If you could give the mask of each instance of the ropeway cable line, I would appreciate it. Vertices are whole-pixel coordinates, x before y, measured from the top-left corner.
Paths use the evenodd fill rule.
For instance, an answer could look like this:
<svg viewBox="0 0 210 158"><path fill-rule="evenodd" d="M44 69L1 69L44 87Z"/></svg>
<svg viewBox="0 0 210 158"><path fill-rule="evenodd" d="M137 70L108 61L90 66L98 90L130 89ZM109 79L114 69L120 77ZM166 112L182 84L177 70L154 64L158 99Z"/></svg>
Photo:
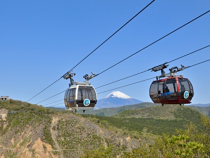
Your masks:
<svg viewBox="0 0 210 158"><path fill-rule="evenodd" d="M100 94L110 91L121 88L129 86L142 82L154 79L157 77L153 77L151 78L150 78L139 81L129 84L114 88L104 91L97 93ZM191 65L186 67L185 69L193 67L204 63L210 61L210 59L204 61Z"/></svg>
<svg viewBox="0 0 210 158"><path fill-rule="evenodd" d="M145 70L129 76L119 79L109 83L103 85L95 88L96 89L109 85L123 80L130 78L135 76L146 72L151 70L152 68ZM208 46L203 47L192 52L188 53L184 55L174 59L168 62L165 63L170 63L177 60L187 56L193 54L202 50L206 48L210 47L210 45L206 45Z"/></svg>
<svg viewBox="0 0 210 158"><path fill-rule="evenodd" d="M48 98L41 101L35 104L38 104L47 100L49 100L49 99L54 97L65 92L66 90L63 91L58 93Z"/></svg>
<svg viewBox="0 0 210 158"><path fill-rule="evenodd" d="M172 62L180 59L193 54L209 47L210 47L210 45L206 45L208 46L205 46L196 50L186 54L182 56L181 56L169 61L170 62L165 62L166 65L166 63L170 63ZM96 87L96 89L99 88L115 83L125 79L128 79L129 78L140 74L151 70L153 68L149 68L151 69L148 69L144 71L137 73L133 75L128 76L118 80L108 83L98 87ZM58 95L64 92L65 92L65 90L52 96L37 103L38 104L45 101ZM149 78L151 79L147 79L145 80L150 80L154 78ZM139 81L137 83L141 82L143 81Z"/></svg>
<svg viewBox="0 0 210 158"><path fill-rule="evenodd" d="M101 72L97 74L92 74L91 78L90 79L94 77L98 76L114 67L128 59L144 50L145 49L160 41L170 35L184 27L198 19L210 12L210 10L207 11L193 19L177 28L174 30L163 36L155 41L144 47L136 52L132 54L120 61L109 67ZM124 78L113 82L114 83L120 81L124 79L126 79L139 74L146 72L152 69L147 69L149 70L146 70L142 72L140 72L138 73ZM192 54L200 50L196 50L195 52L188 53L191 54ZM178 58L183 58L184 56L180 57ZM179 59L174 59L174 61L177 60ZM109 84L105 84L107 85L111 84L110 82ZM205 48L201 48L201 50L203 49ZM168 61L171 62L173 61ZM208 47L207 45L206 47ZM103 87L102 85L101 87ZM98 86L97 88L99 88Z"/></svg>
<svg viewBox="0 0 210 158"><path fill-rule="evenodd" d="M210 10L209 10L204 13L195 18L190 21L179 27L167 34L163 36L155 41L144 47L136 52L132 54L120 61L106 69L96 75L97 76L105 72L121 63L128 59L144 50L149 47L165 38L170 35L184 27L196 20L200 18L210 12Z"/></svg>
<svg viewBox="0 0 210 158"><path fill-rule="evenodd" d="M58 100L44 105L48 105L59 102L59 101L63 101L63 99Z"/></svg>
<svg viewBox="0 0 210 158"><path fill-rule="evenodd" d="M100 94L110 91L121 88L129 86L143 82L157 78L155 77L157 76L146 79L142 80L132 83L118 87L114 88L104 91L97 93ZM208 60L205 60L201 62L195 64L185 67L185 69L193 67L204 63L210 61L210 59L206 59Z"/></svg>
<svg viewBox="0 0 210 158"><path fill-rule="evenodd" d="M124 59L115 64L108 68L96 75L94 76L97 76L103 73L117 65L124 61L140 52L145 49L156 43L161 40L175 32L189 24L203 16L210 12L210 10L209 10L204 13L195 18L188 22L176 29L162 37L155 41L143 48L136 52ZM44 88L44 90L37 94L36 96L45 90ZM63 77L62 75L61 79ZM48 85L47 89L49 87ZM34 95L33 99L35 97Z"/></svg>
<svg viewBox="0 0 210 158"><path fill-rule="evenodd" d="M87 58L92 54L104 44L116 34L122 29L135 18L147 8L156 0L153 0L148 4L136 14L123 25L111 35L99 45L92 51L80 61L70 70L66 73L51 84L42 90L27 101L27 102L31 100L40 94L47 89L53 85L61 79L64 77L62 76L64 76L70 72L80 64Z"/></svg>

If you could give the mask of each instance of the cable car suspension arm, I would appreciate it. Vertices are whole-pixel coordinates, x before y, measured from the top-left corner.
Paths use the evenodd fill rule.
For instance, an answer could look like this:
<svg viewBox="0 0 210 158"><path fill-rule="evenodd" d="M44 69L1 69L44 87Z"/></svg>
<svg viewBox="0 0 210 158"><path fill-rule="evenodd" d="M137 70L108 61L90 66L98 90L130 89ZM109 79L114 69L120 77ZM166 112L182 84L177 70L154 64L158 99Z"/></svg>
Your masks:
<svg viewBox="0 0 210 158"><path fill-rule="evenodd" d="M166 74L164 70L164 69L168 67L170 65L167 65L167 61L166 63L153 67L151 70L155 72L157 71L161 71L161 75L160 76L156 76L156 79L159 80L160 78L173 76L177 76L176 73L185 69L186 69L186 67L182 65L181 64L181 68L179 68L176 66L169 69L170 73Z"/></svg>

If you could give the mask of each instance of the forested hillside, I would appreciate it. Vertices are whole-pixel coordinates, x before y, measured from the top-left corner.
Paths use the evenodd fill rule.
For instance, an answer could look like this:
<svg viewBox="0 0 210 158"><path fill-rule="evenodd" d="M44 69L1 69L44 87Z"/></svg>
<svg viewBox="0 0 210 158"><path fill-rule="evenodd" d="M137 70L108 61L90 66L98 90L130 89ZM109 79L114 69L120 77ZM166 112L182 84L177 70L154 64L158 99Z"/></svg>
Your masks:
<svg viewBox="0 0 210 158"><path fill-rule="evenodd" d="M210 138L210 120L196 111L187 107L182 107L172 108L173 113L170 113L170 108L165 106L166 112L161 113L156 117L136 117L136 112L134 117L117 115L116 117L108 117L89 115L82 115L73 113L69 111L58 111L47 109L43 107L19 101L11 100L7 102L0 102L0 110L5 109L7 116L0 119L0 157L7 157L76 157L150 157L187 157L192 156L197 157L206 156L210 156L210 148L209 144ZM153 111L151 108L158 110L156 107L147 107L140 110ZM156 106L163 110L164 107ZM120 113L126 113L130 110L122 112ZM146 115L152 116L154 113ZM166 118L162 115L168 115ZM142 116L140 111L139 116Z"/></svg>
<svg viewBox="0 0 210 158"><path fill-rule="evenodd" d="M131 105L122 106L117 108L106 108L98 109L84 112L86 113L84 114L89 114L103 116L112 116L125 110L131 109L135 109L148 107L156 105L156 104L151 103L147 102L143 102L145 103L142 103ZM80 110L79 113L83 114L82 110L81 112Z"/></svg>
<svg viewBox="0 0 210 158"><path fill-rule="evenodd" d="M194 109L198 111L204 115L208 116L209 118L210 116L210 106L206 107L190 106L189 107Z"/></svg>

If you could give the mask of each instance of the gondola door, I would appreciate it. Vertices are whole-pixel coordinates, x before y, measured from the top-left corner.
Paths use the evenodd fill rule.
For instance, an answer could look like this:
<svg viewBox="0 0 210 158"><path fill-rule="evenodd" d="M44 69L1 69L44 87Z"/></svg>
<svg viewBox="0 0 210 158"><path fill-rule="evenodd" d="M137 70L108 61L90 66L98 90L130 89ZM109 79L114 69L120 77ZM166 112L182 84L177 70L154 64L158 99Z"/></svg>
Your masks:
<svg viewBox="0 0 210 158"><path fill-rule="evenodd" d="M167 102L169 103L173 103L177 102L177 85L176 78L172 78L174 79L167 79L165 82L164 94L165 94Z"/></svg>
<svg viewBox="0 0 210 158"><path fill-rule="evenodd" d="M165 82L163 81L161 82L159 82L158 89L158 97L160 102L162 102L166 100L166 98L164 94L163 96L164 92Z"/></svg>
<svg viewBox="0 0 210 158"><path fill-rule="evenodd" d="M70 107L76 107L75 97L76 89L77 88L72 88L69 94L69 99Z"/></svg>

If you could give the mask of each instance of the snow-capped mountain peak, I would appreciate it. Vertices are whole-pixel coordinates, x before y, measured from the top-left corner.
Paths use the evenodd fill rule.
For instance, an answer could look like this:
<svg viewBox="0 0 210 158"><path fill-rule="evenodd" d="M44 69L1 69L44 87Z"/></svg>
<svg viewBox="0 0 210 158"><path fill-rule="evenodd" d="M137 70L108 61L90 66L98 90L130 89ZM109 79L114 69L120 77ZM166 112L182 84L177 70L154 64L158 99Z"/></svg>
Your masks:
<svg viewBox="0 0 210 158"><path fill-rule="evenodd" d="M131 99L131 97L119 91L115 91L111 93L104 98L111 98L109 97L116 98L129 99Z"/></svg>

